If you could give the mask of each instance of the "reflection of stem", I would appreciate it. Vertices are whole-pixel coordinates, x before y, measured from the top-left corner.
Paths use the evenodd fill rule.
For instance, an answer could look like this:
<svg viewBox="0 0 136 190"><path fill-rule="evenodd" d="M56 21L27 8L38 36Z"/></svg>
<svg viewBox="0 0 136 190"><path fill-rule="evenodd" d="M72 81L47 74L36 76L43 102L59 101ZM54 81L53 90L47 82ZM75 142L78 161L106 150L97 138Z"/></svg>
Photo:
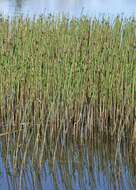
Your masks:
<svg viewBox="0 0 136 190"><path fill-rule="evenodd" d="M43 143L41 148L41 152L39 158L39 165L40 169L42 166L42 162L44 151L44 150L46 143L47 131L50 118L50 117L53 107L54 101L51 106L51 108L47 117L46 123L43 133L44 133L43 136L44 134Z"/></svg>
<svg viewBox="0 0 136 190"><path fill-rule="evenodd" d="M16 147L17 145L15 153L15 157L13 161L14 162L13 165L15 173L16 173L17 163L18 153L20 145L19 143L21 135L21 130L20 128L19 133L17 139L17 143Z"/></svg>
<svg viewBox="0 0 136 190"><path fill-rule="evenodd" d="M30 136L27 143L26 142L26 147L24 153L23 160L22 161L20 174L19 185L19 190L21 189L22 180L23 168L25 165L26 156L28 151L28 149L32 136L33 132L31 132Z"/></svg>
<svg viewBox="0 0 136 190"><path fill-rule="evenodd" d="M23 128L19 129L13 129L9 131L1 133L0 136L1 137L5 136L10 135L13 133L15 133L19 132L19 134L21 130L22 132Z"/></svg>
<svg viewBox="0 0 136 190"><path fill-rule="evenodd" d="M37 127L37 133L35 142L34 147L34 152L36 158L38 154L38 150L39 146L38 148L40 137L40 123ZM32 157L32 163L34 163L34 154Z"/></svg>
<svg viewBox="0 0 136 190"><path fill-rule="evenodd" d="M55 148L53 158L53 168L55 165L55 159L58 145L58 143L61 131L63 125L63 121L60 125L60 127L58 132L58 136L57 136Z"/></svg>
<svg viewBox="0 0 136 190"><path fill-rule="evenodd" d="M133 138L133 142L135 142L136 144L136 120L134 124L134 125Z"/></svg>

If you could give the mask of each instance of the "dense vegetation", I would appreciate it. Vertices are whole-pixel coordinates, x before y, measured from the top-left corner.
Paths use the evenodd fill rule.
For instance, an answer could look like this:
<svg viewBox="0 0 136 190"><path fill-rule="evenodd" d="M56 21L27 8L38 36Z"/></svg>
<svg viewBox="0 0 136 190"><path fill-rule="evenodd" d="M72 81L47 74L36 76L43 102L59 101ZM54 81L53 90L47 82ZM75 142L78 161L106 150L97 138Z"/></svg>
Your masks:
<svg viewBox="0 0 136 190"><path fill-rule="evenodd" d="M27 130L33 131L37 139L40 137L44 145L47 135L52 142L55 134L61 135L65 138L67 136L73 136L74 138L87 139L92 135L94 130L108 133L112 135L117 134L119 138L128 128L134 129L136 113L136 22L135 18L126 19L116 18L112 24L109 20L105 18L101 21L94 18L92 19L85 17L78 18L57 17L50 16L45 18L41 17L32 21L28 18L1 19L0 24L0 117L1 133L4 135L14 131Z"/></svg>

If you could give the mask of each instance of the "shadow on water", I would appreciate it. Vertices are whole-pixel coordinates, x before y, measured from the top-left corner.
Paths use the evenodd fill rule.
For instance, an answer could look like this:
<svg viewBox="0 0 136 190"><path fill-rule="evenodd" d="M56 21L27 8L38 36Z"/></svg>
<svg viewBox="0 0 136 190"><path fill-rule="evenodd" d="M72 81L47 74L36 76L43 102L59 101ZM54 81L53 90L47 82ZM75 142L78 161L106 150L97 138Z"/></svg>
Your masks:
<svg viewBox="0 0 136 190"><path fill-rule="evenodd" d="M40 190L48 188L49 189L82 189L105 190L120 189L127 190L136 189L136 158L135 160L136 151L135 147L131 144L126 144L127 141L123 141L118 145L117 140L113 139L109 141L105 136L100 136L96 134L95 137L86 144L80 144L80 142L73 143L71 138L64 146L60 143L56 150L56 143L52 143L49 147L48 145L44 148L42 162L40 162L40 158L42 146L39 142L39 151L34 146L34 140L32 136L31 140L25 138L26 144L17 144L18 138L15 134L10 136L1 138L1 161L0 159L1 167L1 178L0 182L2 189L35 189Z"/></svg>

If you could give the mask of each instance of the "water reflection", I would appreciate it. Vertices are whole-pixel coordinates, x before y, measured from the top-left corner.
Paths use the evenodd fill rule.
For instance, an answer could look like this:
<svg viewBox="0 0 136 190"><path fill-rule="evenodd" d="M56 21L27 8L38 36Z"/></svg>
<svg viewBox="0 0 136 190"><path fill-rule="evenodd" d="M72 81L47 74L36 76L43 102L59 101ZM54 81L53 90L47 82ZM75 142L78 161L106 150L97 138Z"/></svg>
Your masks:
<svg viewBox="0 0 136 190"><path fill-rule="evenodd" d="M18 13L21 12L23 6L24 0L15 0L15 13L18 12Z"/></svg>
<svg viewBox="0 0 136 190"><path fill-rule="evenodd" d="M48 188L49 189L76 189L74 190L83 189L101 190L124 189L122 190L132 189L130 190L136 189L136 160L134 159L136 154L136 149L132 146L125 143L118 145L116 141L109 141L105 138L97 138L85 145L78 143L75 144L71 143L67 144L62 152L62 146L58 146L55 157L55 161L53 158L54 148L45 147L42 165L39 169L39 157L33 160L33 142L31 142L26 155L26 159L22 168L22 163L24 159L25 149L23 144L18 151L18 162L15 170L15 151L13 145L15 146L15 138L11 143L11 138L9 147L4 143L6 139L2 139L2 157L0 160L2 174L1 187L3 189L29 189L29 190L33 189L40 190ZM9 149L8 160L6 155L8 147Z"/></svg>
<svg viewBox="0 0 136 190"><path fill-rule="evenodd" d="M1 0L0 3L0 12L6 15L10 15L10 16L22 14L32 16L41 14L45 12L46 13L68 13L69 15L76 16L80 16L83 10L83 13L89 15L89 16L100 15L100 13L110 14L115 15L123 13L127 16L134 15L136 15L136 1L132 0L83 0L67 0L69 1L61 0L38 0L40 1L34 0Z"/></svg>

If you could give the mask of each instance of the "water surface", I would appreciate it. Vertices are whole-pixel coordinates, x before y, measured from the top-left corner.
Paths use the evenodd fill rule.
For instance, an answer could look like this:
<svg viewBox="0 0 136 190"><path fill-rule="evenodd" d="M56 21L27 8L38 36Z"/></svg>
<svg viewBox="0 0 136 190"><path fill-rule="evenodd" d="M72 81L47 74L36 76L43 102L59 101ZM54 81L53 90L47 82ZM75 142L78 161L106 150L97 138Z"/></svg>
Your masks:
<svg viewBox="0 0 136 190"><path fill-rule="evenodd" d="M6 155L7 145L4 143L6 139L1 139L1 146L0 169L1 173L0 177L0 181L1 189L9 190L11 189L16 190L20 189L25 190L42 190L46 189L53 190L66 190L64 189L73 190L82 190L80 189L91 190L132 190L136 189L136 159L135 161L136 150L134 146L127 145L125 141L119 144L115 141L111 140L107 140L105 137L100 139L97 138L92 141L87 143L87 145L78 143L73 144L69 142L61 151L63 146L59 145L55 156L55 160L53 160L54 148L50 149L50 147L45 147L42 167L39 170L39 156L33 161L33 142L30 142L25 164L22 168L23 159L24 159L25 146L20 147L18 154L18 166L15 172L15 150L13 146L14 142L10 141L9 150L9 154Z"/></svg>
<svg viewBox="0 0 136 190"><path fill-rule="evenodd" d="M0 3L0 12L5 15L13 16L14 15L18 15L22 14L26 16L27 15L33 17L33 15L39 15L45 13L45 14L52 13L52 14L59 13L64 13L69 15L78 17L83 14L85 14L89 16L100 16L101 14L112 15L116 16L118 14L123 14L126 16L132 16L136 15L136 1L134 0L66 0L68 1L62 0L13 0L1 0Z"/></svg>

